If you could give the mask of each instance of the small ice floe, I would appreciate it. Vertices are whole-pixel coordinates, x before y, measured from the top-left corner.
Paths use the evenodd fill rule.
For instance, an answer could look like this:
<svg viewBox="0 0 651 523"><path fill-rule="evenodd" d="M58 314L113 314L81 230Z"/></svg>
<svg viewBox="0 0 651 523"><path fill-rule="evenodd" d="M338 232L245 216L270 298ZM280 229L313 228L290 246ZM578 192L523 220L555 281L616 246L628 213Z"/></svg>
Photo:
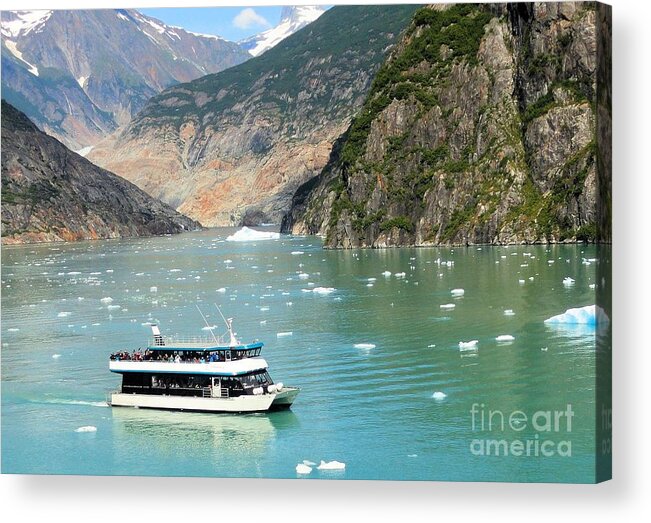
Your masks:
<svg viewBox="0 0 651 523"><path fill-rule="evenodd" d="M57 359L61 357L61 354L55 353L57 354L53 354L52 357L53 359Z"/></svg>
<svg viewBox="0 0 651 523"><path fill-rule="evenodd" d="M308 466L311 467L316 466L316 463L309 460L303 460L303 464Z"/></svg>
<svg viewBox="0 0 651 523"><path fill-rule="evenodd" d="M447 304L441 304L440 307L441 309L448 310L454 309L457 306L454 304L449 303Z"/></svg>
<svg viewBox="0 0 651 523"><path fill-rule="evenodd" d="M150 288L150 292L152 293L156 293L158 292L158 288L155 286L151 286Z"/></svg>
<svg viewBox="0 0 651 523"><path fill-rule="evenodd" d="M8 328L7 331L10 332L19 332L20 329L18 328Z"/></svg>
<svg viewBox="0 0 651 523"><path fill-rule="evenodd" d="M525 284L525 280L524 279L520 279L519 278L518 283L521 285Z"/></svg>
<svg viewBox="0 0 651 523"><path fill-rule="evenodd" d="M466 293L465 292L464 289L463 289L457 288L459 289L454 289L451 291L451 295L455 297L462 296Z"/></svg>
<svg viewBox="0 0 651 523"><path fill-rule="evenodd" d="M280 233L276 232L268 232L258 231L244 226L239 230L226 238L226 241L235 242L245 242L280 239Z"/></svg>
<svg viewBox="0 0 651 523"><path fill-rule="evenodd" d="M503 343L507 342L511 342L515 340L514 336L510 335L500 335L496 337L496 341L499 342Z"/></svg>
<svg viewBox="0 0 651 523"><path fill-rule="evenodd" d="M545 320L544 323L550 325L584 325L595 326L608 323L609 319L605 312L602 308L595 305L584 306L584 307L567 309L565 313L554 316Z"/></svg>
<svg viewBox="0 0 651 523"><path fill-rule="evenodd" d="M222 294L226 292L226 288L223 287L218 289L217 288L216 292L221 293L222 293Z"/></svg>
<svg viewBox="0 0 651 523"><path fill-rule="evenodd" d="M309 278L309 274L305 273L300 273L298 276L299 279L307 279Z"/></svg>
<svg viewBox="0 0 651 523"><path fill-rule="evenodd" d="M301 255L305 253L302 251L293 251L292 250L291 255L297 256L295 255Z"/></svg>
<svg viewBox="0 0 651 523"><path fill-rule="evenodd" d="M113 298L109 297L104 297L100 299L100 302L105 304L109 304L113 302Z"/></svg>
<svg viewBox="0 0 651 523"><path fill-rule="evenodd" d="M285 332L279 332L275 335L279 338L282 337L286 337L293 336L293 331L289 331Z"/></svg>
<svg viewBox="0 0 651 523"><path fill-rule="evenodd" d="M175 268L173 268L168 271L172 273L181 272L181 269Z"/></svg>
<svg viewBox="0 0 651 523"><path fill-rule="evenodd" d="M366 286L368 287L372 287L375 285L372 283L367 283Z"/></svg>
<svg viewBox="0 0 651 523"><path fill-rule="evenodd" d="M76 429L75 428L75 432L80 433L91 432L95 432L97 431L97 427L93 426L83 426Z"/></svg>
<svg viewBox="0 0 651 523"><path fill-rule="evenodd" d="M205 331L210 331L214 330L218 328L217 325L209 325L202 327L202 330Z"/></svg>
<svg viewBox="0 0 651 523"><path fill-rule="evenodd" d="M470 340L472 341L463 342L465 341L460 341L458 345L460 350L471 350L476 349L478 342L478 340Z"/></svg>
<svg viewBox="0 0 651 523"><path fill-rule="evenodd" d="M377 281L377 278L373 277L369 277L367 280L367 281L372 283L373 282Z"/></svg>
<svg viewBox="0 0 651 523"><path fill-rule="evenodd" d="M368 350L376 348L376 345L371 343L356 343L358 344L354 344L354 348Z"/></svg>
<svg viewBox="0 0 651 523"><path fill-rule="evenodd" d="M575 282L575 280L570 277L567 277L563 279L563 285L567 287L573 286Z"/></svg>
<svg viewBox="0 0 651 523"><path fill-rule="evenodd" d="M439 401L445 399L447 396L447 394L441 391L437 391L432 394L432 399L438 400Z"/></svg>
<svg viewBox="0 0 651 523"><path fill-rule="evenodd" d="M117 310L121 308L121 306L119 305L108 305L107 308L109 310Z"/></svg>
<svg viewBox="0 0 651 523"><path fill-rule="evenodd" d="M70 316L71 314L71 312L67 311L63 311L58 313L57 317L61 318Z"/></svg>
<svg viewBox="0 0 651 523"><path fill-rule="evenodd" d="M66 274L71 275L79 275L82 273L78 271L71 271Z"/></svg>
<svg viewBox="0 0 651 523"><path fill-rule="evenodd" d="M596 284L590 284L589 287L590 289L594 289L596 288Z"/></svg>
<svg viewBox="0 0 651 523"><path fill-rule="evenodd" d="M508 310L504 310L504 315L507 316L511 316L515 315L514 311L510 309L506 309Z"/></svg>
<svg viewBox="0 0 651 523"><path fill-rule="evenodd" d="M416 458L419 456L416 454L408 454L407 457L410 458Z"/></svg>
<svg viewBox="0 0 651 523"><path fill-rule="evenodd" d="M393 274L389 271L384 271L382 274L383 276L388 278L389 277Z"/></svg>
<svg viewBox="0 0 651 523"><path fill-rule="evenodd" d="M259 307L261 308L259 310L263 312L269 311L269 307L265 307L267 306L263 307Z"/></svg>
<svg viewBox="0 0 651 523"><path fill-rule="evenodd" d="M434 344L430 344L426 347L430 348L434 348L437 346Z"/></svg>
<svg viewBox="0 0 651 523"><path fill-rule="evenodd" d="M331 294L331 293L335 292L336 288L326 287L317 287L313 289L312 288L312 292L316 294L323 295Z"/></svg>
<svg viewBox="0 0 651 523"><path fill-rule="evenodd" d="M317 468L317 469L322 470L344 470L346 466L345 463L339 462L335 460L335 461L326 462L322 460Z"/></svg>
<svg viewBox="0 0 651 523"><path fill-rule="evenodd" d="M395 277L398 278L403 278L407 275L406 274L405 272L398 272L400 273L395 273Z"/></svg>
<svg viewBox="0 0 651 523"><path fill-rule="evenodd" d="M296 465L296 472L297 474L306 475L311 473L312 471L312 467L308 466L303 463L300 463Z"/></svg>

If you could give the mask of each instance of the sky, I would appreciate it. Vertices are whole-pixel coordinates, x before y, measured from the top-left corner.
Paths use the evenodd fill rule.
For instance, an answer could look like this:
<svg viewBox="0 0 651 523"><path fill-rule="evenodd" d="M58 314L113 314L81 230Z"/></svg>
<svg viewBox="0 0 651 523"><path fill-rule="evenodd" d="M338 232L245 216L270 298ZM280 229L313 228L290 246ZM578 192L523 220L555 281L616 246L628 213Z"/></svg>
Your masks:
<svg viewBox="0 0 651 523"><path fill-rule="evenodd" d="M194 32L217 35L232 41L237 41L275 26L279 23L282 6L264 6L258 7L244 6L242 7L217 7L173 8L139 9L143 14L159 19L169 25L175 25Z"/></svg>

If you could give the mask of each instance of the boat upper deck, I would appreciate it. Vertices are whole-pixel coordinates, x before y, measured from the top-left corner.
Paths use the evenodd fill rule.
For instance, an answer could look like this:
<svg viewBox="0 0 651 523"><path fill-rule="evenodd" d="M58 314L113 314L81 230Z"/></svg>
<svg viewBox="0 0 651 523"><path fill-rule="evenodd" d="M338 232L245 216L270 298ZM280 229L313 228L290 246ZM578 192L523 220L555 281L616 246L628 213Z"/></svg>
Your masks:
<svg viewBox="0 0 651 523"><path fill-rule="evenodd" d="M248 344L244 344L230 345L228 341L221 337L214 338L208 337L171 337L155 336L148 341L147 349L154 351L195 351L208 352L234 350L238 351L260 349L265 345L261 342L256 342Z"/></svg>

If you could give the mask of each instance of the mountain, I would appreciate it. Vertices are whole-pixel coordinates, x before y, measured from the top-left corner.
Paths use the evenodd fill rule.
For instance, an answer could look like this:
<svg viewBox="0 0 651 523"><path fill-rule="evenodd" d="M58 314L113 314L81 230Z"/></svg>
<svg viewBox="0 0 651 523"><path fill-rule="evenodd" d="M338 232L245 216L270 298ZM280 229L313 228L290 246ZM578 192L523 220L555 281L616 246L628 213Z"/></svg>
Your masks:
<svg viewBox="0 0 651 523"><path fill-rule="evenodd" d="M152 198L132 184L115 175L96 166L67 148L57 140L39 130L25 115L3 100L1 116L2 156L1 174L2 188L2 243L23 243L171 234L199 228L199 224L178 213L166 205Z"/></svg>
<svg viewBox="0 0 651 523"><path fill-rule="evenodd" d="M338 141L329 162L320 175L299 188L281 228L284 232L324 235L326 247L335 248L449 244L554 242L609 239L609 162L610 95L608 89L610 30L610 8L591 2L554 3L452 4L426 7L418 10L408 30L379 71L361 110ZM599 73L596 64L606 64Z"/></svg>
<svg viewBox="0 0 651 523"><path fill-rule="evenodd" d="M274 46L292 34L301 29L315 20L325 12L325 8L318 6L284 6L281 12L281 18L279 24L273 28L238 42L242 48L248 51L252 56L258 56Z"/></svg>
<svg viewBox="0 0 651 523"><path fill-rule="evenodd" d="M24 112L41 128L75 150L93 145L102 137L128 122L144 105L148 99L169 86L222 70L247 60L251 56L236 44L215 36L199 35L164 23L133 10L92 10L2 11L1 16L2 50L2 94L5 99Z"/></svg>
<svg viewBox="0 0 651 523"><path fill-rule="evenodd" d="M391 6L337 6L327 11L315 21L261 55L228 70L173 87L154 97L126 128L99 144L88 156L92 161L132 181L145 190L207 226L277 222L288 211L292 195L300 184L319 173L327 161L334 141L347 127L352 116L362 104L371 81L387 52L411 19L415 6L395 5Z"/></svg>

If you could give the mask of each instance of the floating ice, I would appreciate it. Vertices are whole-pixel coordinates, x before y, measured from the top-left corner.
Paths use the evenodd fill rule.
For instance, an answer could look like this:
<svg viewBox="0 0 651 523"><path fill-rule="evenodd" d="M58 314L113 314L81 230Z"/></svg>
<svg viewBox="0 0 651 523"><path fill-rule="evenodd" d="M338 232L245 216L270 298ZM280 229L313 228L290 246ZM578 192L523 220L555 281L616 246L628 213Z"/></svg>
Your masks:
<svg viewBox="0 0 651 523"><path fill-rule="evenodd" d="M286 332L279 332L275 335L278 337L286 337L293 336L293 331L288 331Z"/></svg>
<svg viewBox="0 0 651 523"><path fill-rule="evenodd" d="M496 341L499 342L510 342L515 340L515 338L511 335L500 335L496 337Z"/></svg>
<svg viewBox="0 0 651 523"><path fill-rule="evenodd" d="M157 293L158 289L156 286L151 286L150 288L150 292L153 293Z"/></svg>
<svg viewBox="0 0 651 523"><path fill-rule="evenodd" d="M358 344L354 344L354 348L359 349L366 349L368 350L376 348L376 345L371 343L356 343Z"/></svg>
<svg viewBox="0 0 651 523"><path fill-rule="evenodd" d="M326 287L317 287L311 290L313 291L311 292L322 295L326 295L335 292L336 288Z"/></svg>
<svg viewBox="0 0 651 523"><path fill-rule="evenodd" d="M447 396L448 395L443 392L439 391L437 391L432 394L432 398L439 401L445 399Z"/></svg>
<svg viewBox="0 0 651 523"><path fill-rule="evenodd" d="M510 309L506 309L508 310L504 310L504 315L507 316L511 316L515 315L514 311Z"/></svg>
<svg viewBox="0 0 651 523"><path fill-rule="evenodd" d="M433 348L437 346L434 344L430 344L429 343L428 348Z"/></svg>
<svg viewBox="0 0 651 523"><path fill-rule="evenodd" d="M567 277L563 279L563 285L568 287L574 285L575 281L575 280L570 277Z"/></svg>
<svg viewBox="0 0 651 523"><path fill-rule="evenodd" d="M105 298L101 298L100 301L102 303L109 304L113 302L113 299L110 297L103 297Z"/></svg>
<svg viewBox="0 0 651 523"><path fill-rule="evenodd" d="M525 282L525 280L524 279L520 279L518 280L519 284L524 284Z"/></svg>
<svg viewBox="0 0 651 523"><path fill-rule="evenodd" d="M57 316L61 318L70 316L71 314L71 312L67 311L61 311L63 312L59 312Z"/></svg>
<svg viewBox="0 0 651 523"><path fill-rule="evenodd" d="M53 354L52 357L53 359L57 359L61 357L61 354Z"/></svg>
<svg viewBox="0 0 651 523"><path fill-rule="evenodd" d="M400 273L395 273L395 277L398 278L403 278L407 275L406 274L405 272L398 272Z"/></svg>
<svg viewBox="0 0 651 523"><path fill-rule="evenodd" d="M121 308L121 306L119 305L108 305L107 308L109 310L117 310Z"/></svg>
<svg viewBox="0 0 651 523"><path fill-rule="evenodd" d="M465 293L464 289L454 289L451 291L451 295L454 296L463 296Z"/></svg>
<svg viewBox="0 0 651 523"><path fill-rule="evenodd" d="M584 307L567 309L565 313L546 319L544 323L551 325L562 325L566 324L573 325L585 325L596 326L600 324L605 324L609 322L609 318L608 317L601 307L595 305L584 306Z"/></svg>
<svg viewBox="0 0 651 523"><path fill-rule="evenodd" d="M222 288L224 287L217 289L216 292L220 293L224 293L226 292L226 288Z"/></svg>
<svg viewBox="0 0 651 523"><path fill-rule="evenodd" d="M590 284L589 287L590 289L594 289L596 288L596 284Z"/></svg>
<svg viewBox="0 0 651 523"><path fill-rule="evenodd" d="M307 279L309 278L309 274L305 273L301 273L298 275L299 279Z"/></svg>
<svg viewBox="0 0 651 523"><path fill-rule="evenodd" d="M279 232L265 232L259 231L246 227L242 227L240 230L226 238L226 241L241 242L245 242L265 240L272 240L281 238Z"/></svg>
<svg viewBox="0 0 651 523"><path fill-rule="evenodd" d="M263 312L269 311L269 307L264 306L266 307L260 307L259 310Z"/></svg>
<svg viewBox="0 0 651 523"><path fill-rule="evenodd" d="M389 271L385 271L381 274L386 277L389 277L393 274Z"/></svg>
<svg viewBox="0 0 651 523"><path fill-rule="evenodd" d="M79 433L88 432L96 432L97 430L98 429L94 426L83 426L76 429L75 428L75 432Z"/></svg>
<svg viewBox="0 0 651 523"><path fill-rule="evenodd" d="M291 255L301 255L305 253L302 251L293 251L292 250Z"/></svg>
<svg viewBox="0 0 651 523"><path fill-rule="evenodd" d="M454 304L441 304L440 307L441 309L450 310L448 309L453 309L457 306Z"/></svg>
<svg viewBox="0 0 651 523"><path fill-rule="evenodd" d="M346 466L345 463L340 462L336 461L326 462L322 460L317 468L320 470L344 470Z"/></svg>
<svg viewBox="0 0 651 523"><path fill-rule="evenodd" d="M477 348L476 347L478 343L478 340L473 340L466 342L460 341L458 345L459 345L459 349L464 350Z"/></svg>
<svg viewBox="0 0 651 523"><path fill-rule="evenodd" d="M369 282L373 282L377 281L377 278L373 277L370 277L366 280Z"/></svg>
<svg viewBox="0 0 651 523"><path fill-rule="evenodd" d="M309 460L303 460L303 464L311 467L316 466L316 463L313 462Z"/></svg>
<svg viewBox="0 0 651 523"><path fill-rule="evenodd" d="M202 330L205 331L211 331L215 329L217 329L217 325L209 325L202 327Z"/></svg>
<svg viewBox="0 0 651 523"><path fill-rule="evenodd" d="M312 472L312 468L308 466L303 463L299 463L296 467L296 473L299 474L309 474Z"/></svg>
<svg viewBox="0 0 651 523"><path fill-rule="evenodd" d="M18 332L19 330L19 328L8 328L7 331L10 332Z"/></svg>
<svg viewBox="0 0 651 523"><path fill-rule="evenodd" d="M181 269L175 268L171 269L170 268L169 272L181 272Z"/></svg>

